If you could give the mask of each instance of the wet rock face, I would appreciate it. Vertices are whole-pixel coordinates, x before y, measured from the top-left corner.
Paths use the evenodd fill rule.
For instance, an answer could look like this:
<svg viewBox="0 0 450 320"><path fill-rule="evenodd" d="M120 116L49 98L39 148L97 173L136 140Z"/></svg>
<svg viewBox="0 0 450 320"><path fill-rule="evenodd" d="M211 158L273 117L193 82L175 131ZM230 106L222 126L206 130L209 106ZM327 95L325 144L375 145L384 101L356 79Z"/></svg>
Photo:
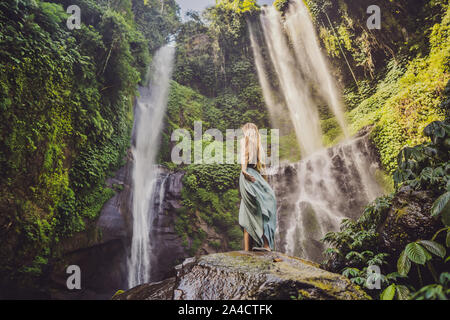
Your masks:
<svg viewBox="0 0 450 320"><path fill-rule="evenodd" d="M140 285L127 291L127 292L121 294L114 297L113 296L113 300L172 300L173 296L173 291L175 284L177 278L173 277L162 281L153 283Z"/></svg>
<svg viewBox="0 0 450 320"><path fill-rule="evenodd" d="M277 174L270 177L270 182L276 194L278 206L277 219L276 250L317 262L321 262L323 258L324 244L320 241L327 232L339 230L340 222L343 218L358 218L367 204L382 194L382 190L375 181L374 176L379 167L378 158L374 147L369 138L368 132L362 132L357 137L331 148L318 151L297 163L281 166Z"/></svg>
<svg viewBox="0 0 450 320"><path fill-rule="evenodd" d="M87 230L61 241L59 248L63 258L55 264L50 275L51 289L51 297L55 299L109 299L120 289L127 288L127 261L132 235L133 218L132 213L132 159L130 155L126 165L117 171L114 177L107 180L108 186L116 189L121 188L104 206L97 221L88 225ZM183 172L171 172L159 167L159 175L152 208L152 225L151 242L158 244L153 246L152 257L151 280L159 281L175 274L173 267L185 259L188 255L186 248L182 244L182 239L174 230L175 222L177 215L177 209L181 208L181 195ZM67 275L65 270L68 265L78 265L81 270L82 289L69 291L66 286Z"/></svg>
<svg viewBox="0 0 450 320"><path fill-rule="evenodd" d="M403 250L408 243L421 239L425 240L430 239L440 229L442 225L439 219L431 217L430 211L435 198L432 193L425 191L415 191L409 187L402 187L393 200L392 205L386 217L386 220L381 225L379 229L380 237L380 243L385 252L397 255Z"/></svg>
<svg viewBox="0 0 450 320"><path fill-rule="evenodd" d="M187 250L183 245L183 239L175 232L175 223L178 213L176 211L182 207L181 200L182 180L184 176L184 172L171 172L164 169L160 168L157 184L154 190L160 190L155 195L153 200L152 215L152 225L150 237L150 242L156 244L152 246L151 261L152 261L151 270L151 277L152 281L159 281L173 275L173 267L185 259L188 255Z"/></svg>
<svg viewBox="0 0 450 320"><path fill-rule="evenodd" d="M365 293L355 286L345 277L319 269L315 263L274 252L266 253L246 252L240 251L207 255L197 258L189 258L182 264L176 267L176 277L160 283L146 284L130 290L114 298L122 300L155 299L198 300L225 300L242 299L246 300L265 299L289 299L300 294L306 299L332 300L339 299L370 299Z"/></svg>
<svg viewBox="0 0 450 320"><path fill-rule="evenodd" d="M172 172L160 167L155 188L156 191L153 197L150 212L152 224L150 238L152 244L151 261L151 274L150 278L153 282L162 280L175 275L174 271L174 267L185 259L190 256L189 247L193 245L193 240L188 235L185 241L175 230L176 220L179 215L178 211L182 206L182 200L181 191L183 187L182 180L185 173L181 171L177 172ZM226 237L215 230L214 226L210 226L197 215L197 219L193 219L192 223L192 227L197 230L202 230L206 235L206 239L196 253L198 255L205 255L222 251L227 251L226 246ZM211 245L212 242L217 242L222 244L222 248L216 248Z"/></svg>
<svg viewBox="0 0 450 320"><path fill-rule="evenodd" d="M61 253L62 259L56 262L49 276L51 299L108 299L119 289L127 287L127 249L131 233L131 176L132 160L129 154L126 165L117 171L114 177L107 180L107 185L114 189L121 188L103 207L99 219L95 222L88 222L86 230L60 242L58 248ZM66 270L68 265L76 265L80 267L81 273L81 290L68 290L66 286L67 275Z"/></svg>

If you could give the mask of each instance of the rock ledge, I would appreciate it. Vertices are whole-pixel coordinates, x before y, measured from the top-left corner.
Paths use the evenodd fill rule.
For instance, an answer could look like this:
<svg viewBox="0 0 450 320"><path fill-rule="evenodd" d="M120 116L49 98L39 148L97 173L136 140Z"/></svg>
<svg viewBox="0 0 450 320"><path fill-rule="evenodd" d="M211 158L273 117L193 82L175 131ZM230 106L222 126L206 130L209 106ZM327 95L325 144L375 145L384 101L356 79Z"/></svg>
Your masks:
<svg viewBox="0 0 450 320"><path fill-rule="evenodd" d="M144 284L114 297L116 300L221 300L290 299L299 295L304 299L325 300L348 300L371 299L360 288L354 285L346 277L320 269L317 264L276 252L249 252L240 251L236 252L221 253L186 259L182 264L176 267L176 276L157 283Z"/></svg>

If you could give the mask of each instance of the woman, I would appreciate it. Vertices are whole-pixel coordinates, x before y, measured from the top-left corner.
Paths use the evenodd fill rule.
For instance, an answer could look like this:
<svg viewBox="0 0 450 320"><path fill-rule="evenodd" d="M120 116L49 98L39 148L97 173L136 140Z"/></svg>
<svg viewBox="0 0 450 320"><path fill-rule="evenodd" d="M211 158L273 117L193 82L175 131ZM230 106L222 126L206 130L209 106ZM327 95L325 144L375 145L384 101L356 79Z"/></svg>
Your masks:
<svg viewBox="0 0 450 320"><path fill-rule="evenodd" d="M240 192L242 197L239 215L239 224L244 230L244 250L249 252L251 239L257 245L252 250L265 251L270 251L274 249L274 239L276 224L276 200L274 192L263 176L265 175L264 152L261 145L261 138L257 126L252 123L247 123L242 127L243 137L240 142L241 154L241 159Z"/></svg>

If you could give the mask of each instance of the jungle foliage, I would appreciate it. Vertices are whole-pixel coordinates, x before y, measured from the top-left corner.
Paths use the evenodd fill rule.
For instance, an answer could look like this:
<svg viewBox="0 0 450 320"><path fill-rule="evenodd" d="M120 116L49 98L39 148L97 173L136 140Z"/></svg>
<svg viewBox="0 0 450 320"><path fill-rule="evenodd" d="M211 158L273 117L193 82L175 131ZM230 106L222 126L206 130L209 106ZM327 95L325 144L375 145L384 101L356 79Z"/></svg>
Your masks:
<svg viewBox="0 0 450 320"><path fill-rule="evenodd" d="M371 136L379 152L384 169L391 174L396 170L396 156L405 145L413 146L423 142L425 138L420 134L431 121L444 120L447 104L443 103L446 87L449 81L450 41L449 33L450 13L448 1L414 1L415 5L408 1L382 1L377 4L382 8L381 17L381 30L369 30L365 24L369 16L366 12L367 7L373 3L366 1L355 2L342 0L332 2L327 0L311 1L306 2L320 31L320 37L342 86L347 107L347 114L352 133L356 133L365 126L375 126Z"/></svg>
<svg viewBox="0 0 450 320"><path fill-rule="evenodd" d="M221 0L201 14L192 11L184 24L179 21L179 9L174 0L54 0L8 0L0 2L0 242L0 273L16 284L36 283L44 273L60 240L85 229L98 215L103 205L115 192L105 186L105 179L124 163L132 124L132 106L138 84L144 83L153 50L175 38L177 45L175 68L158 162L174 170L184 170L183 207L179 212L175 228L193 255L207 240L207 235L199 226L203 221L225 237L226 243L210 242L216 250L239 249L242 236L238 223L239 194L237 188L239 169L237 165L196 165L176 166L170 162L171 132L182 127L192 133L194 121L203 121L203 128L235 129L247 122L254 122L261 128L269 128L269 121L255 69L246 20L257 17L259 8L255 0ZM367 126L373 126L372 137L386 171L392 175L397 189L406 185L419 190L431 190L436 198L431 214L443 219L443 228L434 239L420 239L408 245L401 257L389 257L377 247L377 226L390 207L394 195L382 197L369 206L358 221L344 220L341 232L327 234L325 240L334 246L327 252L344 260L346 269L341 271L356 283L365 285L369 265L386 266L387 261L398 260L398 269L382 277L383 299L413 297L419 299L448 297L448 274L435 272L423 282L407 270L409 265L421 271L442 269L443 237L445 233L448 248L449 173L448 154L449 125L443 120L449 109L450 12L448 0L378 1L383 10L381 30L367 30L367 10L372 1L328 0L305 0L344 94L352 134ZM82 29L70 31L66 28L66 7L77 4L82 12ZM281 147L286 159L298 161L299 154L291 154L296 141L294 136L285 136ZM335 119L327 117L322 124L326 132L325 141L332 144L336 137ZM288 8L289 0L277 0L274 5L282 12ZM380 291L371 291L372 295L379 297Z"/></svg>
<svg viewBox="0 0 450 320"><path fill-rule="evenodd" d="M207 240L200 228L193 228L192 224L201 221L205 222L223 236L226 241L222 246L223 250L240 248L242 235L238 222L239 193L237 189L239 166L214 164L206 165L193 164L176 168L170 162L170 153L175 143L170 141L172 132L176 129L186 129L193 136L194 121L202 121L203 131L214 128L219 129L225 137L226 129L237 129L247 122L254 122L261 128L267 128L269 124L268 116L263 99L257 76L247 28L246 17L259 12L255 1L221 0L214 6L207 9L201 14L194 12L188 14L189 19L181 25L176 37L177 49L174 75L169 100L161 152L159 161L174 169L182 169L186 171L182 193L184 209L180 211L176 224L176 230L185 239L185 243L193 254ZM204 142L203 149L207 147L211 142ZM193 240L190 246L187 241L188 237Z"/></svg>
<svg viewBox="0 0 450 320"><path fill-rule="evenodd" d="M0 259L0 272L6 281L15 281L15 287L30 280L33 284L42 275L49 260L55 256L53 249L60 240L84 229L87 223L97 217L104 204L115 192L105 186L105 179L116 169L122 165L129 145L132 122L132 107L137 85L145 76L150 59L150 49L160 46L167 38L178 19L174 14L178 9L173 1L160 13L160 1L94 1L90 0L52 1L8 0L0 2L0 133L0 194L0 236L2 247ZM81 29L69 30L65 24L69 15L64 11L69 4L77 4L81 9ZM160 22L164 24L148 39L139 30Z"/></svg>
<svg viewBox="0 0 450 320"><path fill-rule="evenodd" d="M418 239L414 242L408 244L398 257L390 257L380 249L379 235L378 231L390 208L394 194L376 199L374 203L366 208L363 214L357 221L349 220L342 221L340 232L330 232L325 236L324 241L332 246L325 251L327 255L342 262L342 273L354 282L367 288L374 279L368 268L374 265L389 271L386 275L379 275L383 290L380 299L406 299L410 298L419 299L448 299L449 292L448 281L449 274L445 272L445 265L449 260L446 247L450 246L450 139L450 123L436 121L428 125L424 130L424 135L430 140L420 145L404 148L398 155L397 159L398 165L394 175L394 179L396 190L405 186L417 190L425 190L433 192L435 201L433 206L428 214L442 219L442 229L431 239ZM412 263L416 266L418 276L409 276ZM368 293L375 297L379 295L379 290L368 290ZM388 264L388 260L397 262L397 269L393 269L392 265ZM426 284L423 272L428 272L431 276ZM437 270L441 271L440 276Z"/></svg>

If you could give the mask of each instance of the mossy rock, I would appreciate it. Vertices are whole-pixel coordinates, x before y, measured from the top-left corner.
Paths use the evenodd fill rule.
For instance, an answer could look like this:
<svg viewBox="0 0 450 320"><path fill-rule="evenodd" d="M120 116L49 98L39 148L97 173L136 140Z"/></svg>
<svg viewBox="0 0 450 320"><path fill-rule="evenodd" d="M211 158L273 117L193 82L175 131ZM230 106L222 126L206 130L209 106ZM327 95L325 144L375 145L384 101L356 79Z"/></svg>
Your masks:
<svg viewBox="0 0 450 320"><path fill-rule="evenodd" d="M176 267L177 274L172 289L172 296L167 295L168 289L166 285L162 286L165 293L160 295L158 291L161 285L153 284L147 284L133 289L120 295L120 299L132 300L137 299L150 299L164 296L168 299L183 300L273 300L288 300L301 295L302 299L315 300L352 300L371 299L367 294L344 277L321 269L315 263L275 252L253 252L235 251L237 252L220 253L187 259L184 263ZM141 295L146 291L146 296Z"/></svg>
<svg viewBox="0 0 450 320"><path fill-rule="evenodd" d="M436 197L431 192L425 191L416 191L408 187L402 187L392 201L392 206L386 216L386 219L381 223L379 228L380 238L380 244L384 251L397 257L408 243L421 239L430 239L442 226L440 220L431 216L431 208Z"/></svg>

